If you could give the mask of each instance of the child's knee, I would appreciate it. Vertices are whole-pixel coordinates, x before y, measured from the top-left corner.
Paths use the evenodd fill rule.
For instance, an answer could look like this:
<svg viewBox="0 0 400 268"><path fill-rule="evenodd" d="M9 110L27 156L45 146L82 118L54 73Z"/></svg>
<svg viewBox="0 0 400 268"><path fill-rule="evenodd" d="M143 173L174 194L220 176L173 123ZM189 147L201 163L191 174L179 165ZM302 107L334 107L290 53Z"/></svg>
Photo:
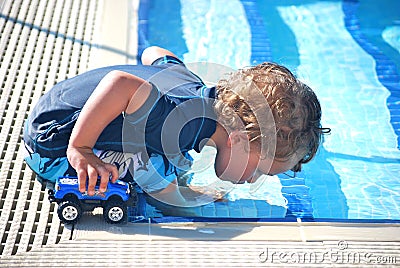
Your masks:
<svg viewBox="0 0 400 268"><path fill-rule="evenodd" d="M167 56L172 56L176 58L178 57L170 51L166 49L156 46L149 46L151 47L147 47L143 52L141 56L141 60L142 64L146 65L150 65L156 60L162 57Z"/></svg>

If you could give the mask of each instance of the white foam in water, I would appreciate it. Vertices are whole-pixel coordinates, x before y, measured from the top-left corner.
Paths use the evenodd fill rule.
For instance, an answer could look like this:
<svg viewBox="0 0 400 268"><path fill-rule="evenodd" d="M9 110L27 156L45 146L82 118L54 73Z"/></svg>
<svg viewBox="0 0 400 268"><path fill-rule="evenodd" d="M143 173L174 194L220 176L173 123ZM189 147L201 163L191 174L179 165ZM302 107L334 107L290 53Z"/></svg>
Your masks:
<svg viewBox="0 0 400 268"><path fill-rule="evenodd" d="M282 185L278 177L274 176L262 175L257 180L255 183L245 183L233 189L228 195L229 200L235 201L240 199L263 200L267 201L270 205L274 205L278 206L287 207L287 200L283 197L282 192Z"/></svg>
<svg viewBox="0 0 400 268"><path fill-rule="evenodd" d="M251 34L244 9L239 0L181 0L181 14L184 37L188 49L188 53L184 54L184 62L198 62L203 61L212 62L225 65L236 69L249 65L251 54Z"/></svg>
<svg viewBox="0 0 400 268"><path fill-rule="evenodd" d="M292 30L295 36L300 56L300 64L297 71L298 76L305 78L306 82L315 90L320 99L323 111L323 125L332 127L332 134L326 137L323 147L333 155L326 160L331 163L341 180L341 189L345 194L349 208L348 218L386 218L400 219L400 211L397 206L400 202L400 185L398 181L400 152L397 148L397 138L390 122L390 115L386 104L386 100L390 93L378 80L375 70L375 60L357 44L346 29L343 20L344 16L340 2L317 2L307 5L279 7L279 12L284 21Z"/></svg>
<svg viewBox="0 0 400 268"><path fill-rule="evenodd" d="M400 52L400 26L388 26L390 27L386 27L382 34L383 39L391 46L395 49Z"/></svg>
<svg viewBox="0 0 400 268"><path fill-rule="evenodd" d="M272 205L287 207L287 200L283 196L281 191L282 185L278 177L276 176L262 176L254 183L235 184L221 180L216 176L213 163L217 149L210 147L205 147L199 154L192 150L190 154L194 159L192 170L194 173L193 178L190 182L190 185L197 186L207 186L223 192L228 192L228 194L224 197L231 201L235 201L240 199L263 200Z"/></svg>

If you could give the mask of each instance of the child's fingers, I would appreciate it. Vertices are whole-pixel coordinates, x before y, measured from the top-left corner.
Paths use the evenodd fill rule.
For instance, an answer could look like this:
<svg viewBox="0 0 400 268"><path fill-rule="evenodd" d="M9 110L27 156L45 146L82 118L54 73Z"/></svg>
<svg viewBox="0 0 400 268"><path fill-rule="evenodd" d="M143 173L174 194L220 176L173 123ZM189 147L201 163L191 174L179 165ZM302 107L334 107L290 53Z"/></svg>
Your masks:
<svg viewBox="0 0 400 268"><path fill-rule="evenodd" d="M100 175L101 179L100 180L99 191L102 193L106 192L108 183L109 181L109 175L108 173L105 175Z"/></svg>
<svg viewBox="0 0 400 268"><path fill-rule="evenodd" d="M109 181L110 181L110 174L111 172L109 170L112 165L105 163L102 164L104 165L99 166L97 170L100 177L100 180L99 191L103 193L107 190L107 186Z"/></svg>
<svg viewBox="0 0 400 268"><path fill-rule="evenodd" d="M110 175L111 173L111 182L114 183L115 183L119 176L119 174L118 170L116 166L111 164L106 164L106 167L109 173Z"/></svg>
<svg viewBox="0 0 400 268"><path fill-rule="evenodd" d="M95 193L95 188L97 181L98 177L98 173L96 169L89 166L88 169L88 185L87 189L88 193L89 196L93 196Z"/></svg>
<svg viewBox="0 0 400 268"><path fill-rule="evenodd" d="M75 170L77 171L77 173L79 184L79 190L82 194L83 193L86 191L86 186L87 176L87 171L84 169Z"/></svg>

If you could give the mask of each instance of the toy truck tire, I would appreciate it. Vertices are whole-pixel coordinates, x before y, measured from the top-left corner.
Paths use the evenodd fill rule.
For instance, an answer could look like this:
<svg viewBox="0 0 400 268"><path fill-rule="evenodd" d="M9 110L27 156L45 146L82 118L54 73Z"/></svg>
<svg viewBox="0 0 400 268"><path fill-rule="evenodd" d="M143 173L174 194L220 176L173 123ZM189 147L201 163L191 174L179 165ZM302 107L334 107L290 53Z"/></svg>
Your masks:
<svg viewBox="0 0 400 268"><path fill-rule="evenodd" d="M127 217L127 207L123 203L115 201L116 200L110 200L104 205L103 212L103 216L106 222L113 224L117 224L126 221Z"/></svg>
<svg viewBox="0 0 400 268"><path fill-rule="evenodd" d="M58 208L57 211L59 218L64 224L74 224L78 221L82 214L82 210L79 204L69 200L66 201L61 203L60 203Z"/></svg>

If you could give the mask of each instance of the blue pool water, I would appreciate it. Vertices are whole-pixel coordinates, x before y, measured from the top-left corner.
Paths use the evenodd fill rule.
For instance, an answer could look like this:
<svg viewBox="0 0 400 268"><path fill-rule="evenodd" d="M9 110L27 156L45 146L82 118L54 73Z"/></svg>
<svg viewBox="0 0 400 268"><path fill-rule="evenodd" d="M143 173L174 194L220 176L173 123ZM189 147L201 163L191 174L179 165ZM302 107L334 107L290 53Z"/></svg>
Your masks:
<svg viewBox="0 0 400 268"><path fill-rule="evenodd" d="M234 69L267 61L277 62L288 67L315 90L321 102L323 112L322 125L332 128L332 134L326 137L315 160L304 166L304 170L294 178L280 176L266 179L266 183L253 191L253 197L245 194L248 186L242 186L231 193L226 202L214 203L198 208L200 214L206 217L263 218L292 216L304 218L378 220L383 219L400 220L400 33L400 2L396 0L375 1L371 0L362 1L350 0L339 1L213 0L141 0L139 15L139 51L150 45L159 45L171 50L186 62L197 62L202 61L219 63ZM148 215L159 215L148 206Z"/></svg>

